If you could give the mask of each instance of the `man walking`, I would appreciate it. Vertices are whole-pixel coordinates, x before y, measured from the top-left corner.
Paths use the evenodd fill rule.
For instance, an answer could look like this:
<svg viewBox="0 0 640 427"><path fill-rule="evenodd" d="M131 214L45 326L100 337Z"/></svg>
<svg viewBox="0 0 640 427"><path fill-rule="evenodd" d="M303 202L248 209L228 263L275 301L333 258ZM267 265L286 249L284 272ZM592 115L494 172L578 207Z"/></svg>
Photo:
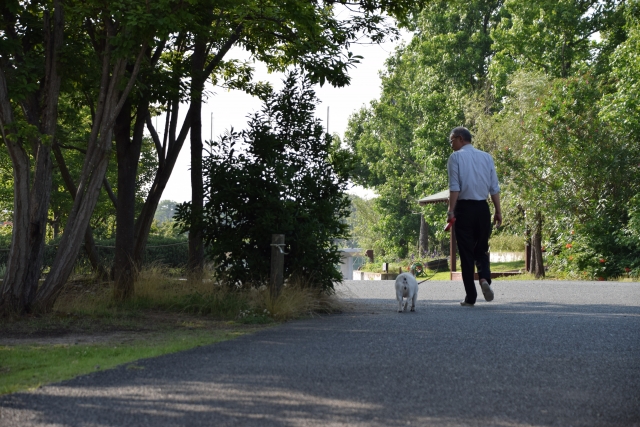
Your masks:
<svg viewBox="0 0 640 427"><path fill-rule="evenodd" d="M449 202L448 220L455 218L455 234L460 255L462 276L467 297L459 304L471 307L476 303L477 295L474 279L474 264L477 269L480 285L486 301L493 301L494 295L491 285L491 278L488 249L488 244L491 231L491 218L486 196L490 196L495 208L494 222L498 227L503 222L500 205L499 185L493 159L490 154L477 149L471 144L472 136L468 129L456 126L449 135L451 147L454 151L450 156L447 165L450 195Z"/></svg>

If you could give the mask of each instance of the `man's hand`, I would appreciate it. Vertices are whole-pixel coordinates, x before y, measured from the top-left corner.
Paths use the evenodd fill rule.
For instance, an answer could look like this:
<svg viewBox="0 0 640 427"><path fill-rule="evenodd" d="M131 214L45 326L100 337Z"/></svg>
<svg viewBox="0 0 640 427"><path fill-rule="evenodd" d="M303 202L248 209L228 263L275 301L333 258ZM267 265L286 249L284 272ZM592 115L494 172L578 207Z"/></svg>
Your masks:
<svg viewBox="0 0 640 427"><path fill-rule="evenodd" d="M454 212L450 211L448 211L447 214L447 221L449 221L453 218L455 217Z"/></svg>
<svg viewBox="0 0 640 427"><path fill-rule="evenodd" d="M494 224L498 227L500 227L502 223L502 216L501 212L496 212L494 215Z"/></svg>

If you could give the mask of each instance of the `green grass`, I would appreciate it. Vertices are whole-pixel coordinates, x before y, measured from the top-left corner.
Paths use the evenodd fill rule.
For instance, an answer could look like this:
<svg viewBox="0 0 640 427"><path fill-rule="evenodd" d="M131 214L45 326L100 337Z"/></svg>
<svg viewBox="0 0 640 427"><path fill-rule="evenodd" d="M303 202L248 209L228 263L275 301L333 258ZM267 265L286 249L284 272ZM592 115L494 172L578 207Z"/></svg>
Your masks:
<svg viewBox="0 0 640 427"><path fill-rule="evenodd" d="M170 332L127 343L114 342L88 345L84 344L65 344L0 346L0 395L35 388L44 384L61 381L99 370L109 369L119 365L133 362L140 359L162 355L235 338L250 331L246 329L242 331L183 330Z"/></svg>
<svg viewBox="0 0 640 427"><path fill-rule="evenodd" d="M491 272L502 272L516 270L524 270L525 265L525 261L514 261L510 262L491 263ZM428 278L432 281L446 281L450 280L450 271L441 271L436 273L431 270L426 270L426 274L417 278L419 282ZM516 276L508 276L507 279L514 280L519 280L514 278L520 277L520 275ZM459 272L460 270L460 264L458 259L457 266Z"/></svg>
<svg viewBox="0 0 640 427"><path fill-rule="evenodd" d="M428 279L431 281L449 281L450 279L450 272L448 271L443 271L435 273L435 276L433 271L429 270L427 270L425 275L418 277L417 276L417 281L420 282L424 280Z"/></svg>
<svg viewBox="0 0 640 427"><path fill-rule="evenodd" d="M383 262L377 262L373 263L367 263L361 266L361 271L373 273L383 273L382 266ZM399 270L399 268L403 268L404 273L407 271L406 266L412 263L408 261L401 263L388 263L388 271L390 272L397 273Z"/></svg>
<svg viewBox="0 0 640 427"><path fill-rule="evenodd" d="M520 261L491 263L491 272L499 272L524 269L525 265L525 260ZM368 263L361 266L361 271L378 273L382 273L382 263ZM403 272L407 272L411 262L406 260L406 262L394 263L389 263L389 272L398 272L400 267L403 269ZM441 270L433 280L445 280L443 279L438 279L438 277L442 277L443 273L449 275L449 271L443 272ZM426 270L427 275L425 277L431 276L435 271L430 270ZM457 260L458 272L460 268L460 259Z"/></svg>
<svg viewBox="0 0 640 427"><path fill-rule="evenodd" d="M491 272L500 272L516 270L525 270L525 260L520 261L503 262L497 263L491 263Z"/></svg>

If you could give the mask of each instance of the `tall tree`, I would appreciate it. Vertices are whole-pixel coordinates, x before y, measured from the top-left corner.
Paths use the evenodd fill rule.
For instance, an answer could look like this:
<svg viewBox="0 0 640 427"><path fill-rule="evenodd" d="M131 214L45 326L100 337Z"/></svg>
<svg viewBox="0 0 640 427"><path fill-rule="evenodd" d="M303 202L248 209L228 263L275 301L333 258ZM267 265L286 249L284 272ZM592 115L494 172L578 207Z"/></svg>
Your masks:
<svg viewBox="0 0 640 427"><path fill-rule="evenodd" d="M40 310L50 310L73 268L81 244L99 195L110 156L114 125L135 83L140 66L151 40L167 31L166 26L173 18L178 3L168 0L167 2L148 4L142 8L138 2L120 2L106 5L83 2L73 8L75 22L82 22L87 34L101 63L100 84L94 104L96 108L76 197L52 267L36 297L36 304ZM158 21L157 16L167 17Z"/></svg>
<svg viewBox="0 0 640 427"><path fill-rule="evenodd" d="M531 268L537 277L543 277L542 254L543 228L549 231L567 226L558 224L553 219L559 217L566 221L566 215L553 211L549 202L549 189L565 180L575 181L575 176L567 176L568 170L560 165L566 166L558 156L559 150L549 151L549 142L556 142L562 139L559 134L552 137L542 135L540 123L532 123L532 117L538 117L543 124L553 121L540 107L553 91L551 81L555 78L569 80L557 84L565 88L573 76L585 76L585 69L592 76L587 79L598 80L597 73L607 61L607 56L619 37L618 32L614 29L618 25L622 10L618 1L550 1L544 0L529 2L513 0L506 2L500 23L491 32L496 52L489 66L496 99L505 100L501 120L511 121L508 113L515 105L525 108L517 113L519 120L513 120L510 126L522 129L521 138L516 137L496 145L502 148L509 148L509 153L519 153L525 161L511 171L522 178L516 191L520 196L516 209L532 209L525 214L526 227L533 231ZM582 99L573 99L577 92L572 92L569 98L563 97L564 102L581 103ZM594 34L614 34L604 42L596 40ZM581 93L593 103L602 95ZM504 134L488 131L495 135L494 141L504 139ZM564 201L577 200L565 192ZM496 147L493 142L481 137L488 146ZM570 117L583 117L584 111ZM597 142L587 140L586 147ZM555 176L553 186L549 181L551 176ZM567 130L578 123L567 124ZM510 92L507 83L510 79L512 83ZM542 221L551 221L544 228ZM586 115L596 114L594 109ZM535 89L536 82L543 84ZM522 74L522 70L534 72ZM581 159L573 159L578 165ZM507 128L498 126L504 132Z"/></svg>
<svg viewBox="0 0 640 427"><path fill-rule="evenodd" d="M0 313L23 313L31 310L36 296L42 263L52 177L51 141L55 136L58 100L61 82L59 60L64 34L64 15L61 1L27 4L16 1L7 1L0 7L1 23L3 36L1 40L2 52L0 63L0 130L13 164L14 197L12 242L0 296ZM34 161L33 170L31 164L32 157Z"/></svg>

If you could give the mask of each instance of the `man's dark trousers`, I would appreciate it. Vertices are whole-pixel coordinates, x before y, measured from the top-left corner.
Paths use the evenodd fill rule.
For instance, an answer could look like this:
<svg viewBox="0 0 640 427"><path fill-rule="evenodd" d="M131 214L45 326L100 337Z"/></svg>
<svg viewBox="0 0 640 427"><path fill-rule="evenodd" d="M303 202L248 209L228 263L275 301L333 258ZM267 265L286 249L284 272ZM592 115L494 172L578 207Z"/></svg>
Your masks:
<svg viewBox="0 0 640 427"><path fill-rule="evenodd" d="M486 200L457 200L454 215L456 219L455 226L455 235L460 256L462 276L466 294L465 302L475 304L477 297L477 293L474 280L474 263L477 268L479 278L484 278L491 285L491 278L488 252L489 248L488 242L491 232L491 219L489 207Z"/></svg>

